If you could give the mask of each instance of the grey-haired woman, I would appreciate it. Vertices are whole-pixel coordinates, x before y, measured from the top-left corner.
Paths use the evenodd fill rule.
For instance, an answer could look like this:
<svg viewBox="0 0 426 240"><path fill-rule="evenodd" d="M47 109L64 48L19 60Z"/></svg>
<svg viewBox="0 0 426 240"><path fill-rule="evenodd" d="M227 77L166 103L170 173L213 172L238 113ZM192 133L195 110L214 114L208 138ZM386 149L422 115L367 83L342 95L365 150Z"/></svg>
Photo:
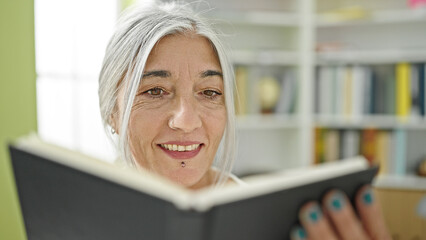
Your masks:
<svg viewBox="0 0 426 240"><path fill-rule="evenodd" d="M220 40L209 24L186 4L153 2L153 3L131 9L123 15L107 48L99 81L99 99L102 118L107 131L115 135L118 153L128 166L145 169L165 177L190 189L197 189L205 187L241 182L230 173L235 154L235 122L233 98L233 71ZM323 208L313 201L308 203L299 211L303 227L296 227L292 234L292 239L390 239L385 227L379 205L374 199L371 188L365 185L357 196L356 203L360 217L356 216L352 206L344 194L337 190L329 192L325 197Z"/></svg>

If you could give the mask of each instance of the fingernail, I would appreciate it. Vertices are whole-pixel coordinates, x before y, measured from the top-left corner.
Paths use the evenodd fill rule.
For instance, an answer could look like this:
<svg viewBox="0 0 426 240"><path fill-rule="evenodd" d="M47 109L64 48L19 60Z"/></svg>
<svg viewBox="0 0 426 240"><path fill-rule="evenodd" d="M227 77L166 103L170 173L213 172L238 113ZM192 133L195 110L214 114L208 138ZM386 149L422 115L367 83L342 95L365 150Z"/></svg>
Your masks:
<svg viewBox="0 0 426 240"><path fill-rule="evenodd" d="M345 205L345 201L344 194L340 191L336 190L338 191L334 191L328 200L327 205L328 208L334 211L340 211L343 207Z"/></svg>
<svg viewBox="0 0 426 240"><path fill-rule="evenodd" d="M308 208L303 211L302 214L301 219L302 217L302 221L309 223L315 223L319 221L321 219L322 215L319 205L316 203L314 203Z"/></svg>
<svg viewBox="0 0 426 240"><path fill-rule="evenodd" d="M294 240L302 240L307 238L307 235L305 229L299 226L295 227L294 227L291 232L291 239Z"/></svg>
<svg viewBox="0 0 426 240"><path fill-rule="evenodd" d="M371 187L369 187L365 189L362 194L362 202L366 205L371 205L374 201L374 197L373 192Z"/></svg>

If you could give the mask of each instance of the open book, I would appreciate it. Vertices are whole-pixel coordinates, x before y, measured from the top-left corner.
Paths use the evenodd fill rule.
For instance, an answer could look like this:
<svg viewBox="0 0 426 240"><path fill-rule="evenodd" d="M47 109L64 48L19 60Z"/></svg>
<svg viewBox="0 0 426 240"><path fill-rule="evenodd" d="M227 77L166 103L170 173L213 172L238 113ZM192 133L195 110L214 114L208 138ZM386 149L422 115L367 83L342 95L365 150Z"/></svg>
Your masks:
<svg viewBox="0 0 426 240"><path fill-rule="evenodd" d="M333 188L340 188L352 199L358 189L362 184L370 183L377 172L377 168L369 168L368 163L361 157L310 168L288 174L272 174L247 180L247 186L230 186L214 190L208 189L197 191L189 191L153 174L123 168L68 150L42 142L34 137L26 137L9 146L22 211L28 238L48 240L53 239L67 240L102 239L196 240L234 240L238 239L251 240L275 240L289 239L289 233L293 225L297 223L298 209L309 200L320 200L325 192Z"/></svg>

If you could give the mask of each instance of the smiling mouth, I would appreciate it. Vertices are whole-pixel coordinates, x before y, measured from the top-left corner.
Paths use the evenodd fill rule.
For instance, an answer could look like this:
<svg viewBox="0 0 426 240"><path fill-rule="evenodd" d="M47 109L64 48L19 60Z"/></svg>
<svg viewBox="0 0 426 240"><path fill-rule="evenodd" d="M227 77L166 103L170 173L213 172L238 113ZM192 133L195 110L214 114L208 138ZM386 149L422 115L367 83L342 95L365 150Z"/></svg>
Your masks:
<svg viewBox="0 0 426 240"><path fill-rule="evenodd" d="M193 157L197 156L204 144L193 144L187 145L167 144L159 144L160 149L164 151L167 155L175 159L181 160L195 158Z"/></svg>
<svg viewBox="0 0 426 240"><path fill-rule="evenodd" d="M183 146L185 145L167 144L160 144L160 148L161 147L164 149L171 151L183 152L194 151L198 149L201 145L202 144L195 144L189 145Z"/></svg>

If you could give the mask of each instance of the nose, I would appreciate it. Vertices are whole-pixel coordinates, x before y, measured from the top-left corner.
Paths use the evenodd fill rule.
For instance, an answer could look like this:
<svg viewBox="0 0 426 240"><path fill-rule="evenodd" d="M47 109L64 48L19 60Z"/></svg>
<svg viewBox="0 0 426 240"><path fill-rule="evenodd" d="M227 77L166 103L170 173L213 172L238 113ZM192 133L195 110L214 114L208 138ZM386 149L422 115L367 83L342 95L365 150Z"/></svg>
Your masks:
<svg viewBox="0 0 426 240"><path fill-rule="evenodd" d="M194 131L202 126L202 122L199 114L197 110L197 100L187 96L183 96L178 98L173 107L172 114L169 120L168 124L170 128L174 130L179 130L188 133Z"/></svg>

